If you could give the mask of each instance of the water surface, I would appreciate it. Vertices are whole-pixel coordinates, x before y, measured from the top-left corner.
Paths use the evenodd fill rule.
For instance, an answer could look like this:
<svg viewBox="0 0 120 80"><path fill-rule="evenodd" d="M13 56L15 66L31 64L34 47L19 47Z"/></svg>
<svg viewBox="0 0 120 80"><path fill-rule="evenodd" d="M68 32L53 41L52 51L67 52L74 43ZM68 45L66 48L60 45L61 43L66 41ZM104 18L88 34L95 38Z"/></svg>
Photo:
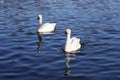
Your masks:
<svg viewBox="0 0 120 80"><path fill-rule="evenodd" d="M0 3L0 79L3 80L62 80L66 79L73 80L118 80L120 79L120 42L120 1L118 0L61 0L15 0L1 0ZM82 47L78 53L74 55L75 54L66 54L62 51L66 40L66 36L64 32L66 28L70 28L72 31L72 36L75 36L81 39ZM56 22L57 24L55 32L52 34L46 34L42 35L42 41L39 40L39 36L36 32L38 26L38 22L37 18L38 14L43 14L43 22Z"/></svg>

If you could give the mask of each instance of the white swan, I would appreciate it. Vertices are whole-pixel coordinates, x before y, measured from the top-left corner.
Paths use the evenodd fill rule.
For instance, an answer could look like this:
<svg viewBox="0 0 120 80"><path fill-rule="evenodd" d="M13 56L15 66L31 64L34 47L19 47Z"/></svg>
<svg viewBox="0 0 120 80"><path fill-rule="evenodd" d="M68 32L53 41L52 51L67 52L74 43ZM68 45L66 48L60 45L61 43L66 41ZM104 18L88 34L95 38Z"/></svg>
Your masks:
<svg viewBox="0 0 120 80"><path fill-rule="evenodd" d="M40 33L48 33L46 32L50 33L48 32L53 32L55 28L56 24L57 23L46 23L42 24L42 15L38 15L39 25L39 27L37 31Z"/></svg>
<svg viewBox="0 0 120 80"><path fill-rule="evenodd" d="M64 51L67 52L74 52L81 48L80 39L79 39L75 37L71 38L70 35L71 37L71 30L70 29L66 29L67 39L66 38L66 43Z"/></svg>

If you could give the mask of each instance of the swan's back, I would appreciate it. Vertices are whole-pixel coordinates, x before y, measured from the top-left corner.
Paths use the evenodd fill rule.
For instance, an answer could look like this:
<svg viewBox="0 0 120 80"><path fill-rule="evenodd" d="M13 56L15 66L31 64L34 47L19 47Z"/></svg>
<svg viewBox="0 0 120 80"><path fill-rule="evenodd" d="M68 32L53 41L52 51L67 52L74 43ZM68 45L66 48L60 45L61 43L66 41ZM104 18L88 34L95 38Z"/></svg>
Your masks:
<svg viewBox="0 0 120 80"><path fill-rule="evenodd" d="M54 31L56 24L57 23L47 23L43 24L39 27L38 32L50 32Z"/></svg>

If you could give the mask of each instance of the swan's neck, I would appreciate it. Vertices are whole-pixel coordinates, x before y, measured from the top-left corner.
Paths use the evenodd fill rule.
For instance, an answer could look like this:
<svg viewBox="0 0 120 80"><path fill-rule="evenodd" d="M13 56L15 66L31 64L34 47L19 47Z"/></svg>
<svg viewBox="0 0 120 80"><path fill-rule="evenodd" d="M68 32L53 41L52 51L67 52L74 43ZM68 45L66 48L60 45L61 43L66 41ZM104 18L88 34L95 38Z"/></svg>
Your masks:
<svg viewBox="0 0 120 80"><path fill-rule="evenodd" d="M42 19L43 18L39 19L39 25L42 25Z"/></svg>
<svg viewBox="0 0 120 80"><path fill-rule="evenodd" d="M71 34L69 34L71 33L67 34L66 42L65 51L69 51L70 47L70 38Z"/></svg>
<svg viewBox="0 0 120 80"><path fill-rule="evenodd" d="M66 43L68 44L70 42L70 38L71 34L72 33L67 34L67 39Z"/></svg>

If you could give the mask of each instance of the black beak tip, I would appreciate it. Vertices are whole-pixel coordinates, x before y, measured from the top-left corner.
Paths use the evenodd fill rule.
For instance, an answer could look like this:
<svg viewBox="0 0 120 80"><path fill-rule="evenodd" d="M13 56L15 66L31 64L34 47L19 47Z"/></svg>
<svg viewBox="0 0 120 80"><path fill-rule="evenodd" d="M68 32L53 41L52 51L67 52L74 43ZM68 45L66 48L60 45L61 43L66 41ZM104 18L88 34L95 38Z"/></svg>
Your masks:
<svg viewBox="0 0 120 80"><path fill-rule="evenodd" d="M67 34L66 30L65 33L66 34Z"/></svg>
<svg viewBox="0 0 120 80"><path fill-rule="evenodd" d="M39 20L41 18L38 17L37 19Z"/></svg>

